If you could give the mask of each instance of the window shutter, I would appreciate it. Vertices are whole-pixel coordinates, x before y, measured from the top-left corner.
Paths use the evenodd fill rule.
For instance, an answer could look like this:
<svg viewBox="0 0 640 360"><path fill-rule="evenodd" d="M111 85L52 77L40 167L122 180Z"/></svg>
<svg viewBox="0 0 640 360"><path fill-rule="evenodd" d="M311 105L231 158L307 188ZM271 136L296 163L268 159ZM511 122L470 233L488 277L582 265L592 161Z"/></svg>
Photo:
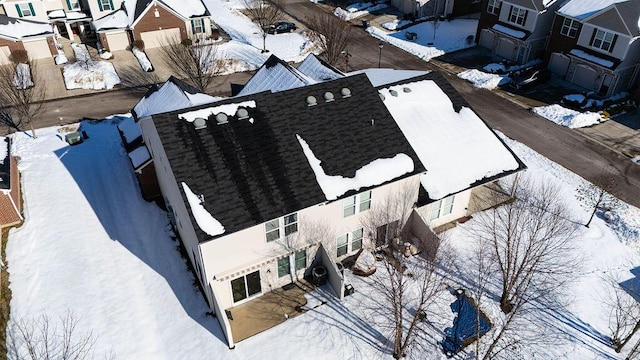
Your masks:
<svg viewBox="0 0 640 360"><path fill-rule="evenodd" d="M72 7L70 0L66 0L67 5L69 10L73 10Z"/></svg>
<svg viewBox="0 0 640 360"><path fill-rule="evenodd" d="M16 9L19 17L22 17L23 16L19 4L15 4Z"/></svg>
<svg viewBox="0 0 640 360"><path fill-rule="evenodd" d="M613 52L613 50L615 46L618 36L617 34L615 35L614 35L611 46L609 50L609 52Z"/></svg>
<svg viewBox="0 0 640 360"><path fill-rule="evenodd" d="M513 13L513 6L510 6L509 11L509 16L508 21L511 21L511 17Z"/></svg>
<svg viewBox="0 0 640 360"><path fill-rule="evenodd" d="M529 11L527 10L525 10L525 13L523 19L523 24L521 25L525 26L526 24L527 18Z"/></svg>
<svg viewBox="0 0 640 360"><path fill-rule="evenodd" d="M594 39L597 31L598 30L594 28L593 31L589 44L591 46L593 45Z"/></svg>
<svg viewBox="0 0 640 360"><path fill-rule="evenodd" d="M32 5L32 3L28 3L29 8L31 13L31 16L35 16L36 15Z"/></svg>
<svg viewBox="0 0 640 360"><path fill-rule="evenodd" d="M113 0L109 0L110 8L110 10L114 10L115 9L113 4Z"/></svg>
<svg viewBox="0 0 640 360"><path fill-rule="evenodd" d="M192 35L195 35L195 26L194 21L196 20L192 20L191 23Z"/></svg>
<svg viewBox="0 0 640 360"><path fill-rule="evenodd" d="M98 2L100 12L101 11L105 10L103 9L102 0L97 0Z"/></svg>

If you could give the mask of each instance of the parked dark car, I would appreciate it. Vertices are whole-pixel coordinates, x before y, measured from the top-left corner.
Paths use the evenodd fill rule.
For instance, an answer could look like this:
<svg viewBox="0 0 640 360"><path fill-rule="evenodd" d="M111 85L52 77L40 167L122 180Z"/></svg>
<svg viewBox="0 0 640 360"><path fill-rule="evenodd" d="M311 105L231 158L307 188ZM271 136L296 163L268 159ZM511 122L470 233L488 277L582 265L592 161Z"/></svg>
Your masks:
<svg viewBox="0 0 640 360"><path fill-rule="evenodd" d="M287 33L295 31L297 29L296 25L290 22L276 22L278 23L271 24L267 32L270 34L274 34Z"/></svg>
<svg viewBox="0 0 640 360"><path fill-rule="evenodd" d="M512 81L509 86L516 89L522 89L530 87L534 85L546 82L551 79L551 72L547 68L541 67L535 67L533 68L525 69L520 71L514 72L514 75L511 75Z"/></svg>

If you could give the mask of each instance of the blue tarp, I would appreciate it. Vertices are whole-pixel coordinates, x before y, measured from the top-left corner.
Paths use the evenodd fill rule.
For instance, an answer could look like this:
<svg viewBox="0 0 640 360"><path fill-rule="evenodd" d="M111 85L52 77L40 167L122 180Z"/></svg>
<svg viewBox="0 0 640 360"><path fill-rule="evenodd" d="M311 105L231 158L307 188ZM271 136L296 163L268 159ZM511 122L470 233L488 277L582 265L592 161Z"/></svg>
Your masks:
<svg viewBox="0 0 640 360"><path fill-rule="evenodd" d="M445 329L445 338L441 343L445 352L455 354L461 349L468 339L476 338L478 314L477 310L472 302L464 295L458 295L456 300L451 305L452 312L457 313L456 317L453 321L453 326ZM486 320L485 316L481 314L479 318L480 322L480 336L489 331L491 327L490 323Z"/></svg>

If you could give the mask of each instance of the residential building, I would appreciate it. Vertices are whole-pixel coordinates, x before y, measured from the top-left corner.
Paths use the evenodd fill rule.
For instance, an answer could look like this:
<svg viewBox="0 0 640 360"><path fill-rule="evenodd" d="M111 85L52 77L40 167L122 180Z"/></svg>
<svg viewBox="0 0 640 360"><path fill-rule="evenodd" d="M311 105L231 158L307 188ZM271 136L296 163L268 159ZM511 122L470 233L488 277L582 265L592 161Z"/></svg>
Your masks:
<svg viewBox="0 0 640 360"><path fill-rule="evenodd" d="M566 80L587 90L596 92L604 96L608 96L637 87L640 56L640 31L638 21L640 17L640 0L571 0L559 9L556 14L547 53L548 66L551 71L561 76Z"/></svg>
<svg viewBox="0 0 640 360"><path fill-rule="evenodd" d="M537 59L542 59L554 17L554 13L565 0L484 0L476 37L479 45L489 49L494 53L509 60L522 64Z"/></svg>
<svg viewBox="0 0 640 360"><path fill-rule="evenodd" d="M10 56L12 51L19 50L26 50L31 59L51 58L52 54L57 54L55 43L53 30L49 23L32 21L25 18L14 18L4 15L0 15L0 65L9 64L11 61Z"/></svg>
<svg viewBox="0 0 640 360"><path fill-rule="evenodd" d="M344 279L334 263L365 248L371 248L398 223L398 214L393 213L373 231L363 225L368 213L386 203L393 195L403 192L412 209L408 228L417 239L427 230L468 215L472 211L474 195L496 180L517 173L525 166L441 76L435 73L401 79L397 71L386 77L378 70L374 86L365 72L286 90L266 91L226 99L203 105L138 118L144 142L150 153L170 220L181 240L208 302L221 325L230 347L234 346L231 325L235 307L310 274L315 267L322 265L328 270L328 281L338 298L344 295Z"/></svg>
<svg viewBox="0 0 640 360"><path fill-rule="evenodd" d="M391 0L391 4L405 14L418 18L421 17L455 17L479 13L481 8L481 0L395 0Z"/></svg>

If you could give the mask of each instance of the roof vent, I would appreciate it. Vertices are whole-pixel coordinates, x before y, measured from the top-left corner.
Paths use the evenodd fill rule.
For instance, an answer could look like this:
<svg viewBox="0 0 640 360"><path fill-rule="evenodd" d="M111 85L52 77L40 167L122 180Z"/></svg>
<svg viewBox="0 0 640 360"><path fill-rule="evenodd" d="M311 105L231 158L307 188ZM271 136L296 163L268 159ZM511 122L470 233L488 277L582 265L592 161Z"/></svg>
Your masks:
<svg viewBox="0 0 640 360"><path fill-rule="evenodd" d="M313 106L317 105L317 99L313 96L307 96L306 101L307 105L309 106Z"/></svg>
<svg viewBox="0 0 640 360"><path fill-rule="evenodd" d="M392 95L392 96L396 97L398 96L398 92L394 90L389 90L390 95Z"/></svg>
<svg viewBox="0 0 640 360"><path fill-rule="evenodd" d="M325 92L323 96L326 102L329 102L334 101L334 97L333 93L329 92Z"/></svg>
<svg viewBox="0 0 640 360"><path fill-rule="evenodd" d="M193 122L194 127L196 130L206 128L207 126L206 121L207 120L201 117L196 117Z"/></svg>
<svg viewBox="0 0 640 360"><path fill-rule="evenodd" d="M238 119L245 119L249 117L248 111L247 110L243 108L239 108L236 112L236 117L237 115Z"/></svg>
<svg viewBox="0 0 640 360"><path fill-rule="evenodd" d="M404 87L403 90L404 93L410 93L412 90L410 88L406 87Z"/></svg>
<svg viewBox="0 0 640 360"><path fill-rule="evenodd" d="M342 96L346 98L351 96L351 91L350 89L345 87L340 90Z"/></svg>
<svg viewBox="0 0 640 360"><path fill-rule="evenodd" d="M379 93L379 96L382 101L384 101L385 100L385 96L381 93Z"/></svg>
<svg viewBox="0 0 640 360"><path fill-rule="evenodd" d="M228 118L226 114L221 112L221 113L216 114L215 118L217 122L218 125L220 125L228 123Z"/></svg>

